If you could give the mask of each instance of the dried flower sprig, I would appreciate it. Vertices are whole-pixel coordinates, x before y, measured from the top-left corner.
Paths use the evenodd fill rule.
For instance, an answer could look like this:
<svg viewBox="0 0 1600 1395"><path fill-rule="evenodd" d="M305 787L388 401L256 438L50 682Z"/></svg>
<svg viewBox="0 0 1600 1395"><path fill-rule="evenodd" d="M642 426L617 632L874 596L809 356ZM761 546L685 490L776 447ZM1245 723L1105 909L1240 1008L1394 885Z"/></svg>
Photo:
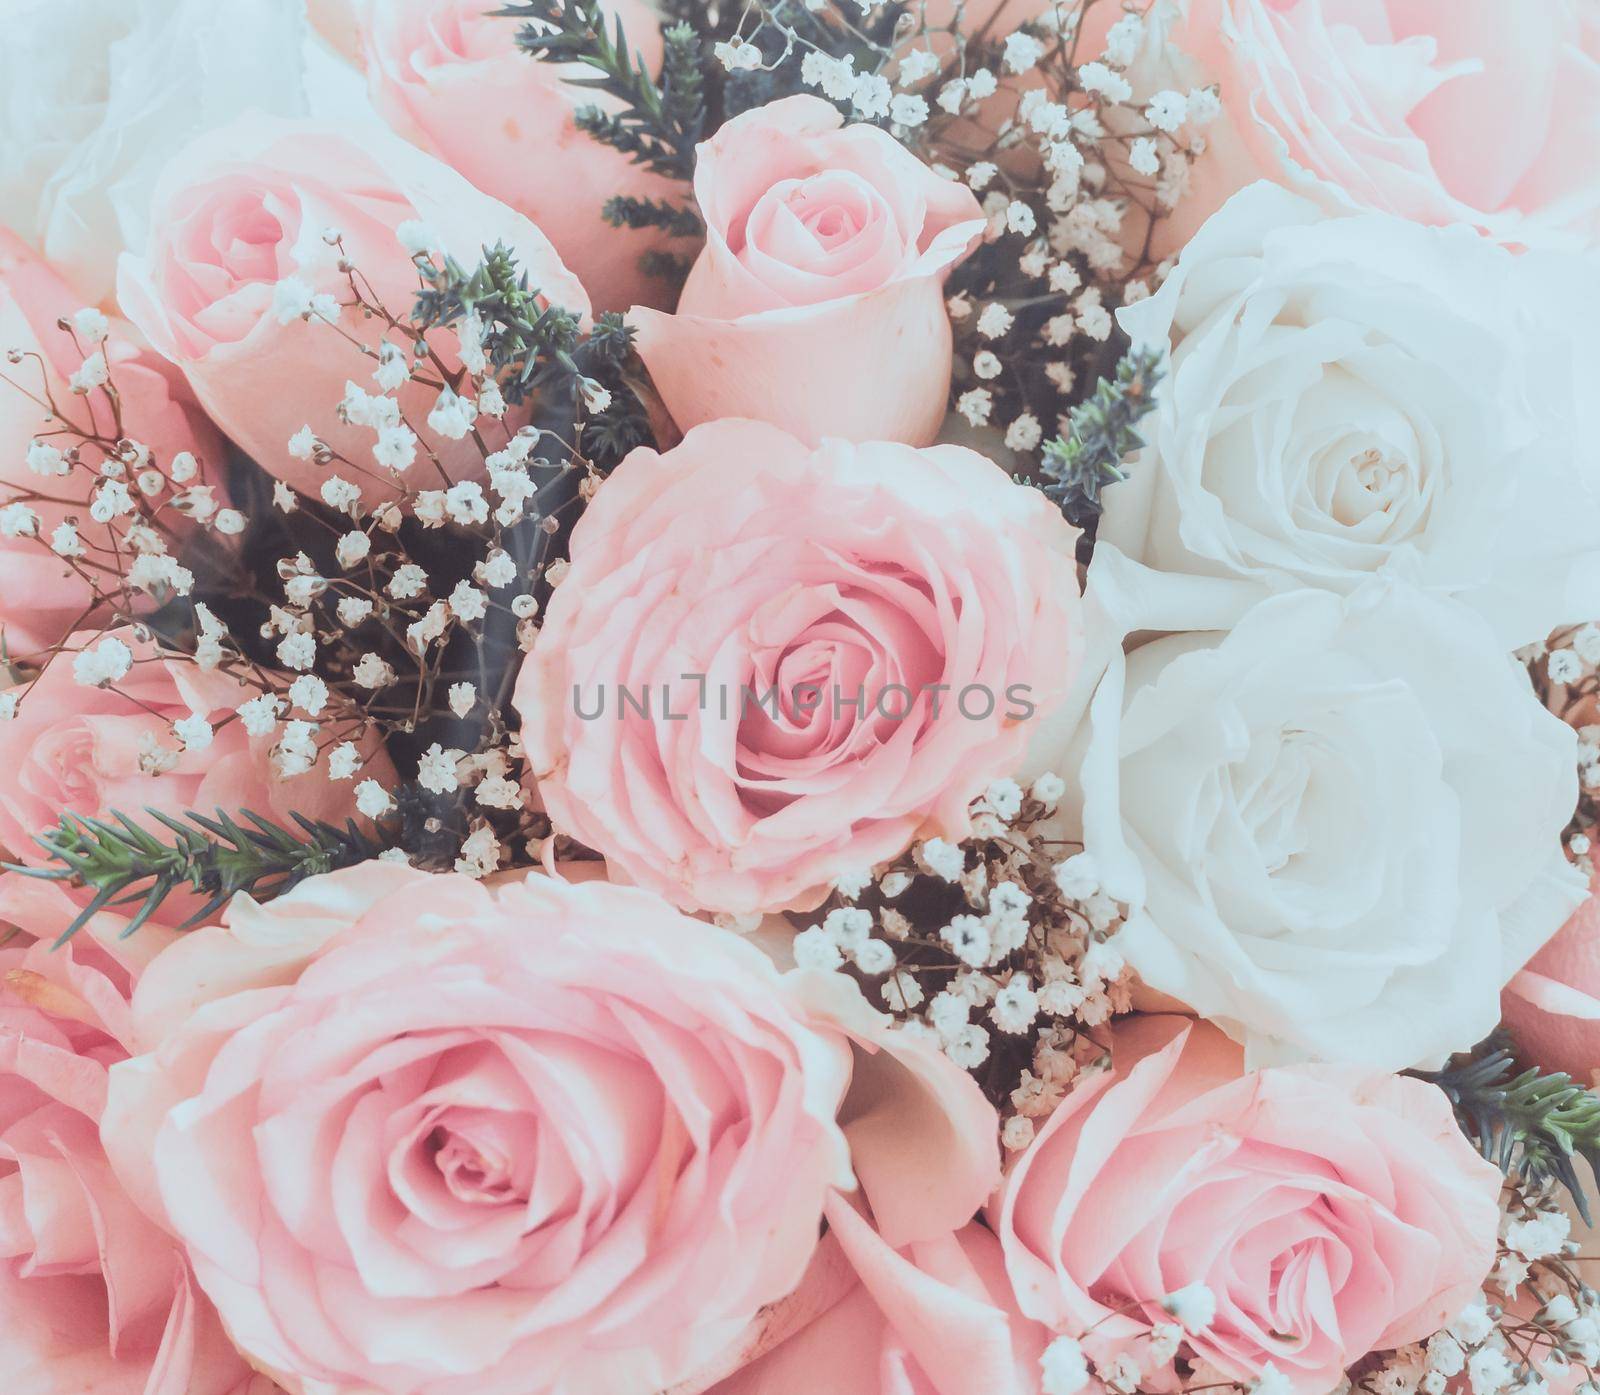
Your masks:
<svg viewBox="0 0 1600 1395"><path fill-rule="evenodd" d="M1096 1030L1130 1007L1126 967L1111 943L1126 910L1100 888L1092 857L1059 843L1052 819L1064 783L1046 774L1025 792L1013 780L998 781L972 805L972 834L961 842L925 840L884 866L840 881L814 924L801 929L794 942L795 961L805 967L852 974L873 1002L902 1022L905 1030L925 1035L976 1078L1007 1118L1005 1140L1010 1147L1023 1147L1078 1073L1106 1055Z"/></svg>

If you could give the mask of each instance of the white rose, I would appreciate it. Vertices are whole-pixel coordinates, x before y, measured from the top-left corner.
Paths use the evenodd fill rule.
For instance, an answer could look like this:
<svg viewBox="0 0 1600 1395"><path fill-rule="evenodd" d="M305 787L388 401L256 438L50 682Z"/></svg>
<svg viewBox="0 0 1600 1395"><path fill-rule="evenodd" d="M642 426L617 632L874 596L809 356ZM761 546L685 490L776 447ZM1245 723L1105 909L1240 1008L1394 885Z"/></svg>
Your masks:
<svg viewBox="0 0 1600 1395"><path fill-rule="evenodd" d="M304 9L292 0L14 0L5 13L5 38L0 44L0 87L5 93L4 141L0 141L0 219L56 265L87 303L104 304L113 293L117 256L125 247L140 251L153 184L174 153L192 137L251 107L289 116L303 112Z"/></svg>
<svg viewBox="0 0 1600 1395"><path fill-rule="evenodd" d="M1557 624L1586 620L1572 568L1594 565L1599 535L1578 475L1592 470L1596 447L1578 425L1579 395L1594 392L1561 362L1562 281L1596 280L1596 269L1563 260L1559 277L1534 254L1519 258L1465 228L1433 229L1385 215L1333 216L1275 185L1259 183L1238 193L1201 228L1156 296L1120 311L1119 320L1136 342L1172 347L1170 370L1128 480L1107 489L1100 537L1156 570L1248 578L1273 591L1308 585L1348 593L1373 573L1392 572L1465 600L1492 622L1504 649L1545 637Z"/></svg>
<svg viewBox="0 0 1600 1395"><path fill-rule="evenodd" d="M1463 606L1394 579L1376 579L1347 597L1306 587L1251 603L1237 581L1155 575L1101 543L1088 573L1092 609L1127 634L1161 633L1126 656L1114 652L1081 735L1082 836L1107 892L1133 907L1115 946L1149 986L1179 999L1245 1043L1251 1065L1298 1059L1349 1061L1396 1071L1474 1044L1499 1022L1499 989L1584 897L1583 882L1563 856L1559 837L1576 804L1575 733L1545 710L1483 620Z"/></svg>

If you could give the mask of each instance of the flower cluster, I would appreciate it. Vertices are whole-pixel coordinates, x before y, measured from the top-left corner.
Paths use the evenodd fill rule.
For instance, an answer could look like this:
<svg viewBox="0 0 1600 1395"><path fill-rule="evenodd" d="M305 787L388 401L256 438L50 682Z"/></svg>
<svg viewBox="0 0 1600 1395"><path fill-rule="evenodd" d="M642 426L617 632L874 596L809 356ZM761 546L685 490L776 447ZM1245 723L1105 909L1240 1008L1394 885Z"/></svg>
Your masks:
<svg viewBox="0 0 1600 1395"><path fill-rule="evenodd" d="M960 841L929 838L873 872L840 879L816 921L796 933L791 951L799 968L846 972L863 984L869 998L975 1076L1007 1118L1001 1137L1008 1149L1024 1148L1033 1136L1033 1121L1045 1119L1082 1068L1106 1055L1104 1028L1114 1014L1130 1010L1129 979L1113 942L1124 909L1100 889L1091 856L1063 846L1051 824L1065 784L1054 774L1043 774L1025 791L1011 778L993 783L971 808L971 835Z"/></svg>
<svg viewBox="0 0 1600 1395"><path fill-rule="evenodd" d="M0 1136L0 1389L63 1395L1598 1395L1600 1295L1585 1236L1600 1148L1600 317L1600 207L1582 135L1600 109L1600 30L1584 3L1381 0L580 0L16 1L0 35Z"/></svg>

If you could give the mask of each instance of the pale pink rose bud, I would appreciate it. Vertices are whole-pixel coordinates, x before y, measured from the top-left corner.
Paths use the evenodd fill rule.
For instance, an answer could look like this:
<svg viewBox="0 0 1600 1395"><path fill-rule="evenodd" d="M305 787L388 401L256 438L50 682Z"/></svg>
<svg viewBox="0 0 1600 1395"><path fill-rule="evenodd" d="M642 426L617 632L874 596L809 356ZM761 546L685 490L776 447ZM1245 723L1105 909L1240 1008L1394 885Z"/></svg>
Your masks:
<svg viewBox="0 0 1600 1395"><path fill-rule="evenodd" d="M769 422L812 444L827 436L927 444L934 440L946 411L951 371L951 334L942 292L945 275L973 248L985 227L982 212L968 187L939 177L881 128L844 123L836 107L817 97L798 94L738 115L698 148L694 190L708 235L673 315L635 306L638 349L674 421L683 430L717 418L744 417Z"/></svg>

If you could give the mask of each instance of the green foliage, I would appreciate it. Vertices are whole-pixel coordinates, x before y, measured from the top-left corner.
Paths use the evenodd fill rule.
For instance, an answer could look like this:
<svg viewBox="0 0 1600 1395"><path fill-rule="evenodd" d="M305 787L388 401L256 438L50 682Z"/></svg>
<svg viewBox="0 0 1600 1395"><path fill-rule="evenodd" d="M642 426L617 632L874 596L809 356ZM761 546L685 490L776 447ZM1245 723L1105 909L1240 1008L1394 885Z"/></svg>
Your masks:
<svg viewBox="0 0 1600 1395"><path fill-rule="evenodd" d="M1574 1162L1581 1157L1600 1180L1600 1096L1574 1082L1564 1073L1544 1073L1534 1066L1519 1072L1511 1053L1493 1038L1474 1054L1435 1073L1417 1073L1443 1090L1454 1107L1463 1130L1483 1155L1508 1174L1535 1185L1553 1177L1569 1191L1586 1223L1591 1222L1587 1199Z"/></svg>
<svg viewBox="0 0 1600 1395"><path fill-rule="evenodd" d="M617 312L598 314L586 334L577 316L562 308L545 304L509 249L499 244L485 250L483 261L470 271L448 257L441 263L418 259L424 282L411 318L422 329L455 325L472 314L482 323L482 345L508 404L517 405L537 395L547 409L546 418L582 417L584 453L599 467L608 468L635 446L651 439L644 410L628 380L633 361L632 332ZM609 405L584 411L579 403L595 399L595 386L609 394ZM571 422L552 420L552 429L564 439Z"/></svg>
<svg viewBox="0 0 1600 1395"><path fill-rule="evenodd" d="M517 45L533 58L547 62L582 65L593 72L568 80L614 97L619 107L611 112L588 106L576 113L576 124L595 138L609 144L656 173L688 181L693 174L694 148L707 129L703 42L693 26L679 22L665 27L663 68L659 80L653 78L629 44L620 16L609 31L600 0L513 0L495 13L524 21L517 34Z"/></svg>
<svg viewBox="0 0 1600 1395"><path fill-rule="evenodd" d="M449 256L441 264L418 260L426 285L419 294L411 318L422 329L454 325L474 313L484 324L483 346L509 404L518 405L541 388L575 373L573 358L583 336L578 316L561 307L542 302L540 288L532 286L509 248L500 243L485 250L483 261L469 272Z"/></svg>
<svg viewBox="0 0 1600 1395"><path fill-rule="evenodd" d="M123 813L113 813L108 821L63 813L56 827L35 838L55 865L42 867L10 866L10 871L91 888L95 895L56 942L62 945L103 909L138 904L122 936L132 935L173 893L183 888L208 900L181 928L191 928L206 921L241 890L263 900L282 894L303 879L374 858L384 847L352 822L341 828L295 814L296 832L246 810L237 819L220 810L214 819L190 812L179 819L149 808L146 813L174 836L167 842Z"/></svg>
<svg viewBox="0 0 1600 1395"><path fill-rule="evenodd" d="M675 237L693 238L702 235L703 225L699 216L692 208L674 205L663 200L617 195L607 200L603 207L603 216L614 226L636 229L658 227Z"/></svg>
<svg viewBox="0 0 1600 1395"><path fill-rule="evenodd" d="M1136 427L1155 405L1154 390L1163 375L1161 355L1152 349L1131 349L1120 361L1113 379L1102 378L1092 396L1071 409L1069 435L1044 444L1040 468L1050 482L1043 486L1044 492L1059 504L1068 520L1081 528L1099 517L1102 487L1126 478L1121 465L1125 457L1145 444Z"/></svg>

